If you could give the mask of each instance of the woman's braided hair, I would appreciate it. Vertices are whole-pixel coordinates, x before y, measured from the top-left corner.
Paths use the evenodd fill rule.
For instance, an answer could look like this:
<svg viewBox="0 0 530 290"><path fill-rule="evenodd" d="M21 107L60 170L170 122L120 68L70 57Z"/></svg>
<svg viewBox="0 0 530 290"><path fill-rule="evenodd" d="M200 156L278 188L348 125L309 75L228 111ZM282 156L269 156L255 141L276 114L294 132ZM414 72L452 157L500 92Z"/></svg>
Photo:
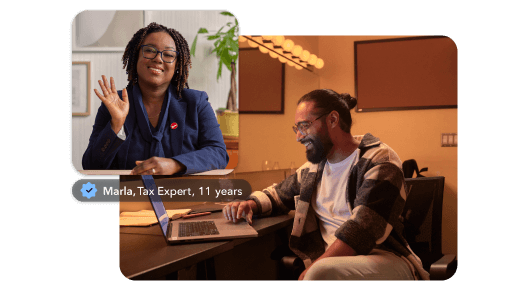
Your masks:
<svg viewBox="0 0 530 290"><path fill-rule="evenodd" d="M140 53L140 48L146 36L151 33L164 31L169 34L174 40L178 54L176 61L175 71L171 82L176 86L179 95L184 87L189 88L188 83L189 71L192 65L188 44L182 35L177 31L159 24L152 22L148 26L137 31L127 45L124 53L122 59L124 65L123 67L128 75L128 83L127 87L133 87L137 82L138 75L137 70L137 64Z"/></svg>

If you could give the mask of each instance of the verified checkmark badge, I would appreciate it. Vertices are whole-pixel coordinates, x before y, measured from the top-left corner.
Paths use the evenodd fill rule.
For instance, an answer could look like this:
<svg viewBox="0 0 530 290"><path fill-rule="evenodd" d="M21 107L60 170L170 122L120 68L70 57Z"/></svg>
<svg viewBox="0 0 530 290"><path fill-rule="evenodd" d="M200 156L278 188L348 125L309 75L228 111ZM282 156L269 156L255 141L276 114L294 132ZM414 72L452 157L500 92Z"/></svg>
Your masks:
<svg viewBox="0 0 530 290"><path fill-rule="evenodd" d="M97 193L97 188L94 186L96 185L89 182L85 183L87 184L83 184L83 185L80 191L81 191L82 195L88 199L89 199L95 196L96 191Z"/></svg>

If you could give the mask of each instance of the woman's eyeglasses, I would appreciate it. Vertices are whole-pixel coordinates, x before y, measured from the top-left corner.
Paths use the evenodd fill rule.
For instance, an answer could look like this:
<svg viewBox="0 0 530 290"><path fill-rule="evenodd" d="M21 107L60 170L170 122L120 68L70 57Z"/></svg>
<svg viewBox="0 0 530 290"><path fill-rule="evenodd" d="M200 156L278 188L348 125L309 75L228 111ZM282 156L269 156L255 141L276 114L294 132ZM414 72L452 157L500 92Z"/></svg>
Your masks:
<svg viewBox="0 0 530 290"><path fill-rule="evenodd" d="M294 126L292 127L295 134L296 134L299 132L304 136L308 135L307 134L307 131L313 123L322 117L330 113L331 112L329 112L320 116L314 120L309 122L308 121L304 121L300 122Z"/></svg>
<svg viewBox="0 0 530 290"><path fill-rule="evenodd" d="M173 50L166 50L160 51L153 47L148 45L142 45L141 48L142 54L144 58L149 59L153 59L157 57L158 53L160 53L163 61L167 63L172 63L176 58L178 54L178 52Z"/></svg>

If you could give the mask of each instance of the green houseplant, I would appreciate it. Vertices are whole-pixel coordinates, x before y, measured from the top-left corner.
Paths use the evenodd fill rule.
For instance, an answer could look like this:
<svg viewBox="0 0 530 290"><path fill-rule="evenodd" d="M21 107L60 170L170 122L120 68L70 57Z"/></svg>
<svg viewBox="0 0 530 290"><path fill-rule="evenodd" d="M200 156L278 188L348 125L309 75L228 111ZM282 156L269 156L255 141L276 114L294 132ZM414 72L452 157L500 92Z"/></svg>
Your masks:
<svg viewBox="0 0 530 290"><path fill-rule="evenodd" d="M221 77L223 64L231 71L231 85L226 106L226 109L232 111L237 111L236 104L236 92L237 88L236 83L236 64L239 54L238 35L239 37L239 27L238 22L234 15L227 11L219 13L232 18L233 18L233 22L232 19L220 28L215 33L211 33L205 28L200 28L197 33L193 41L190 52L192 56L195 56L195 52L198 38L200 34L206 34L208 40L213 41L213 49L210 50L209 54L215 53L219 61L217 75L217 80Z"/></svg>

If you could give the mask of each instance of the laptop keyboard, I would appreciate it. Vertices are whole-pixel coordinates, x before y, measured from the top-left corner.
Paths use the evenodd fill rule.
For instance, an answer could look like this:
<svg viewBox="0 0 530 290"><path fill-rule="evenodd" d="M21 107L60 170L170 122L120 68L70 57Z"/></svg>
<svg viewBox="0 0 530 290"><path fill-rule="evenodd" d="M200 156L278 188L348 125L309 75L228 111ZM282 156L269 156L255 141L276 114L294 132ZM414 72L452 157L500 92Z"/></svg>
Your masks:
<svg viewBox="0 0 530 290"><path fill-rule="evenodd" d="M181 237L199 236L208 235L218 235L219 233L218 229L213 221L199 221L195 222L183 222L179 223L179 227L178 236Z"/></svg>

